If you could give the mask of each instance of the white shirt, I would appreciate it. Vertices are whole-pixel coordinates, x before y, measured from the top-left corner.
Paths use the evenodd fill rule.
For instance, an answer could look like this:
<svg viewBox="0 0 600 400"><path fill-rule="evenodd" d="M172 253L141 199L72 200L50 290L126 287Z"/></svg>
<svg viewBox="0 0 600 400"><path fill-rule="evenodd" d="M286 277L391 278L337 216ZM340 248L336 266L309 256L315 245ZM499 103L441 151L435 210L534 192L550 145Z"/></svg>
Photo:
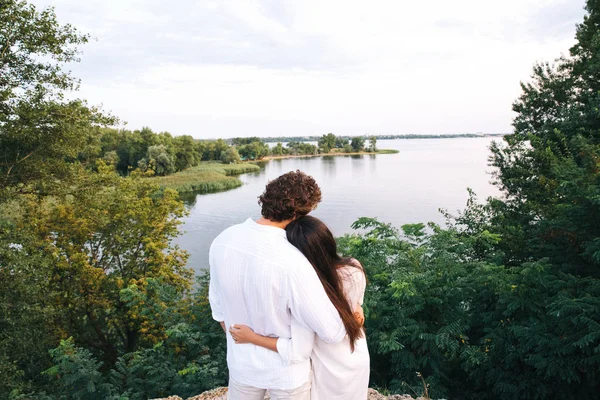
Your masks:
<svg viewBox="0 0 600 400"><path fill-rule="evenodd" d="M330 301L312 266L300 252L287 241L285 230L276 227L258 224L249 218L245 223L230 227L220 234L212 243L209 256L211 278L209 289L209 297L213 318L218 322L224 321L227 327L236 324L248 324L257 334L290 339L292 320L300 329L294 333L301 340L295 342L293 362L285 361L278 353L250 344L236 344L227 332L227 359L230 376L240 383L258 388L287 390L296 388L309 381L310 369L309 359L314 341L314 332L326 343L337 343L343 340L346 333L338 312ZM280 348L286 354L290 349Z"/></svg>

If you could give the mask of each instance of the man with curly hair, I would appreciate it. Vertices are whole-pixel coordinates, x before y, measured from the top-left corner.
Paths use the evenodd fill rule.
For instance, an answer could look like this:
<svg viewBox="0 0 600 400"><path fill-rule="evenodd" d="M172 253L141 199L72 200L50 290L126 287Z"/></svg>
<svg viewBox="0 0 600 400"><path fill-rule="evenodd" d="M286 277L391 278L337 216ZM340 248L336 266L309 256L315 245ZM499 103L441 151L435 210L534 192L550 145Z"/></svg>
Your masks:
<svg viewBox="0 0 600 400"><path fill-rule="evenodd" d="M314 179L300 171L287 173L268 183L264 192L259 198L262 217L256 221L249 219L222 232L212 243L209 256L211 280L209 290L209 297L213 318L221 324L227 335L227 359L230 377L228 398L232 400L262 400L268 389L272 399L310 399L310 359L315 333L325 342L334 343L342 341L346 334L340 315L329 299L313 267L299 250L287 241L285 228L290 222L311 212L321 200L321 191ZM292 322L302 328L294 329L294 349L282 347L291 341L278 341L278 352L290 354L291 362L287 362L276 352L250 344L236 344L226 328L234 323L251 326L257 334L290 339Z"/></svg>

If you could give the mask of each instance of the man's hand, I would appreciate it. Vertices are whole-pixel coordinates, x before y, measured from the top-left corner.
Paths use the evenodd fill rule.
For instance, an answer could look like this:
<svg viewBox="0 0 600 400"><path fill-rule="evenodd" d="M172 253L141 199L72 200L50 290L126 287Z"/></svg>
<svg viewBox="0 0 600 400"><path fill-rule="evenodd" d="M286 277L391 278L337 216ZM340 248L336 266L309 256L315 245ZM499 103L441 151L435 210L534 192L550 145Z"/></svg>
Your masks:
<svg viewBox="0 0 600 400"><path fill-rule="evenodd" d="M365 318L364 316L364 312L362 308L362 306L358 306L353 314L355 319L361 326L364 325Z"/></svg>

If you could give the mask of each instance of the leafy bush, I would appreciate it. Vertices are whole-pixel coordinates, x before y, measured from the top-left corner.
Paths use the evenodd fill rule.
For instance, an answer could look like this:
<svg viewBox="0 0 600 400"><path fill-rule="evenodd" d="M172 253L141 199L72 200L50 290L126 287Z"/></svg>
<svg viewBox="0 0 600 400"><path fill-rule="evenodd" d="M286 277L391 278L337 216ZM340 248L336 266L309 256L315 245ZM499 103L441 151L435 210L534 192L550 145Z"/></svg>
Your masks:
<svg viewBox="0 0 600 400"><path fill-rule="evenodd" d="M404 225L401 233L389 225L373 219L361 218L352 226L363 233L344 236L339 241L341 251L360 260L365 266L369 282L365 303L366 327L371 355L371 384L395 392L406 393L422 386L416 372L421 373L430 387L430 396L463 399L541 399L554 398L575 399L592 398L600 383L596 372L600 367L599 346L600 284L597 279L580 278L557 271L544 260L507 268L494 262L500 254L495 250L500 242L500 236L484 231L467 235L457 228L442 229L431 223L427 228L422 224Z"/></svg>

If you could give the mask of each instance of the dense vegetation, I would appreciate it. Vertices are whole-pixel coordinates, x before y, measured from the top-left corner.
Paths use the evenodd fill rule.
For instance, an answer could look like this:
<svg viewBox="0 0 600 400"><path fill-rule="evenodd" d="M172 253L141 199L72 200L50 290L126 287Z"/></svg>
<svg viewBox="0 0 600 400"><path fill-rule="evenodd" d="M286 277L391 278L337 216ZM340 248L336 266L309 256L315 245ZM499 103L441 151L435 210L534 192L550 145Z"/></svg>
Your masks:
<svg viewBox="0 0 600 400"><path fill-rule="evenodd" d="M187 254L169 244L185 211L175 191L160 191L157 185L137 171L125 179L110 165L98 158L97 150L107 136L104 128L115 120L80 100L66 100L64 94L76 88L78 82L63 70L64 63L75 60L78 46L88 40L71 26L58 24L51 8L40 11L22 0L7 0L0 4L0 283L0 399L142 399L172 393L191 394L226 382L222 333L211 321L204 291L192 291L194 276L186 264Z"/></svg>
<svg viewBox="0 0 600 400"><path fill-rule="evenodd" d="M198 140L189 135L173 136L167 132L156 133L146 127L140 130L131 131L122 129L106 128L101 129L98 143L91 144L85 154L80 156L92 163L99 159L110 165L114 165L117 171L125 176L137 169L144 171L151 170L156 176L166 176L198 166L207 161L215 161L227 164L234 164L249 160L260 160L268 156L303 155L313 155L340 152L377 152L375 136L370 138L369 145L365 147L365 140L361 137L355 137L350 140L337 137L331 133L322 136L317 146L305 142L289 141L285 147L279 142L271 149L263 139L257 137L209 140Z"/></svg>
<svg viewBox="0 0 600 400"><path fill-rule="evenodd" d="M39 11L22 0L6 0L0 3L0 326L0 399L144 399L169 395L192 395L227 382L223 333L210 317L203 275L196 286L185 252L170 244L185 211L174 190L160 188L159 182L187 173L233 173L241 156L258 158L265 146L256 138L201 142L150 131L118 131L108 128L116 120L81 100L68 100L79 82L64 71L64 63L77 60L78 48L88 40L70 25L59 25L51 8ZM398 228L364 217L353 224L360 232L340 239L342 253L357 257L365 265L369 281L365 307L367 332L372 360L372 385L396 392L420 392L422 374L432 396L459 399L593 399L600 391L600 36L600 0L588 0L588 15L577 31L577 43L566 58L534 67L532 81L523 85L523 93L515 103L514 135L491 147L491 164L496 167L495 181L505 197L478 203L473 195L461 214L448 217L448 227L416 224ZM376 150L376 139L345 138L327 134L317 139L317 146L296 141L273 147L272 154L314 154L333 151ZM147 180L148 169L163 177Z"/></svg>
<svg viewBox="0 0 600 400"><path fill-rule="evenodd" d="M496 168L495 183L503 192L503 199L490 199L483 205L471 198L464 212L449 219L449 227L408 225L399 230L374 220L362 219L354 223L363 233L341 239L343 253L355 255L366 266L370 282L367 299L366 321L372 359L372 383L396 391L405 392L422 387L417 371L426 378L432 397L458 399L594 399L600 392L600 115L600 0L591 0L587 2L588 15L577 30L577 44L570 49L570 56L535 66L531 82L522 84L522 94L513 106L515 112L514 133L492 146L490 162Z"/></svg>

